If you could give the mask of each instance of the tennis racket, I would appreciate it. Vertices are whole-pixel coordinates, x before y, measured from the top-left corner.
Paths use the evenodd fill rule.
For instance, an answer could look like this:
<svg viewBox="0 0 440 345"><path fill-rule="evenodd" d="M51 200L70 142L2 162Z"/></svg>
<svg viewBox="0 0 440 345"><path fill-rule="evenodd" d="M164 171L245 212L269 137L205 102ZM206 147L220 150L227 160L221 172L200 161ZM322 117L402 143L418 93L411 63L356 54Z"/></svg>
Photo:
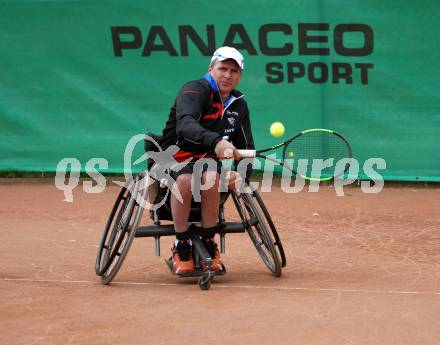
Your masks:
<svg viewBox="0 0 440 345"><path fill-rule="evenodd" d="M242 158L249 158L258 157L263 158L281 165L288 171L307 180L322 181L327 181L344 175L349 169L352 157L352 149L350 144L344 136L332 130L326 129L309 129L301 132L295 135L284 142L269 148L258 150L238 150ZM282 150L282 156L280 160L267 156L266 152L276 151L278 149Z"/></svg>

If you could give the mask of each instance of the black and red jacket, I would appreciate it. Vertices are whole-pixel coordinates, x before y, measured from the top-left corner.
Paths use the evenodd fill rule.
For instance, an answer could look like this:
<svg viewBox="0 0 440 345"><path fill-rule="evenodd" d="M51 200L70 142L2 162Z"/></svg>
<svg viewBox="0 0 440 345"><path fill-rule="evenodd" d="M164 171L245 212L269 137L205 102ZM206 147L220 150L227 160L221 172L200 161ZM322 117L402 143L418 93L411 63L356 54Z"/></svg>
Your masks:
<svg viewBox="0 0 440 345"><path fill-rule="evenodd" d="M236 90L232 90L227 106L223 105L217 84L208 72L205 78L189 82L183 86L176 98L163 131L162 150L172 145L177 145L181 150L175 154L176 161L183 161L190 157L197 158L208 157L215 158L214 149L218 141L225 137L238 149L255 149L252 134L248 108L242 94Z"/></svg>

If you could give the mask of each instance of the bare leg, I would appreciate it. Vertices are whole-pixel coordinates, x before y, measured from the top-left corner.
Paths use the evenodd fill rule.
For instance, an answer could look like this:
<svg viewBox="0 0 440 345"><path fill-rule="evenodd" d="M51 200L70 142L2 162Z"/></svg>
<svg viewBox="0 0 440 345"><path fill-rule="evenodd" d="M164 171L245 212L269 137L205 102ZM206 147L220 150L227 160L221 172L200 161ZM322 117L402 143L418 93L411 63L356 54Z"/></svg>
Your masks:
<svg viewBox="0 0 440 345"><path fill-rule="evenodd" d="M176 182L173 186L173 191L178 188L181 194L183 199L183 203L181 203L175 196L172 192L171 199L171 207L174 225L176 232L185 232L188 227L188 220L191 207L192 199L192 192L191 188L192 174L183 174L178 176Z"/></svg>
<svg viewBox="0 0 440 345"><path fill-rule="evenodd" d="M202 224L203 228L210 228L216 226L218 222L219 205L220 201L219 184L219 174L215 171L208 171L203 173L202 178L202 183L210 185L214 182L210 189L201 191L201 208Z"/></svg>
<svg viewBox="0 0 440 345"><path fill-rule="evenodd" d="M212 258L211 269L215 271L221 271L223 267L220 257L220 253L213 239L215 234L213 228L217 226L220 200L219 184L220 176L216 171L207 171L202 176L202 183L213 186L209 189L201 191L202 213L202 224L205 233L202 237L205 246L211 258Z"/></svg>

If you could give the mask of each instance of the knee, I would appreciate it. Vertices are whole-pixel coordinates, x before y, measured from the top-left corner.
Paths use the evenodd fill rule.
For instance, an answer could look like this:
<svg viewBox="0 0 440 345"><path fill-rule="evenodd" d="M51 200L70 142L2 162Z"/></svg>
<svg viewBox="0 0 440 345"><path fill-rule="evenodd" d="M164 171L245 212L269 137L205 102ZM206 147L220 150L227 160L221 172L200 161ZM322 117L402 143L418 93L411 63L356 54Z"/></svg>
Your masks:
<svg viewBox="0 0 440 345"><path fill-rule="evenodd" d="M192 175L190 174L182 174L177 177L176 182L173 187L174 188L178 188L181 193L186 193L191 192L192 187L191 182L192 184Z"/></svg>

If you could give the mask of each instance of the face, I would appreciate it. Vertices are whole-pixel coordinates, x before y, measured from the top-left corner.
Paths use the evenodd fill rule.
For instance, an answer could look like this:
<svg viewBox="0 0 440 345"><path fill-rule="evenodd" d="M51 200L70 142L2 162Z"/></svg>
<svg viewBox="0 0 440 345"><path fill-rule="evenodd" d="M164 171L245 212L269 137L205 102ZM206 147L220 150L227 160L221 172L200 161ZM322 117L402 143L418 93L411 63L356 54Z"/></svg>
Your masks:
<svg viewBox="0 0 440 345"><path fill-rule="evenodd" d="M221 92L222 96L228 95L236 86L239 82L241 77L241 70L236 62L231 59L221 61L215 61L213 66L211 66L208 70L213 77L216 81Z"/></svg>

